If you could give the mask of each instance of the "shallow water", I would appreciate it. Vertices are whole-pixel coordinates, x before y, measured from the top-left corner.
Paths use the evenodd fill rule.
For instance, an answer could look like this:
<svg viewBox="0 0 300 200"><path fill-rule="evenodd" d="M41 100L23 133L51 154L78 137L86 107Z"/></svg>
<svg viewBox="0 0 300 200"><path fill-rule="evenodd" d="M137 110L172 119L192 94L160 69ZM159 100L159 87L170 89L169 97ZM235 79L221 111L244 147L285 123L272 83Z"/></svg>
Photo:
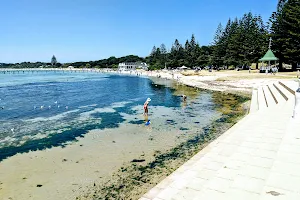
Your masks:
<svg viewBox="0 0 300 200"><path fill-rule="evenodd" d="M212 92L206 91L198 91L192 88L178 85L170 81L161 79L151 79L133 76L124 76L111 74L89 73L38 72L40 73L0 74L0 107L5 106L0 111L0 164L1 188L0 198L29 199L34 196L40 199L73 199L81 193L87 187L106 178L127 163L135 159L145 159L147 163L152 159L155 152L166 151L202 132L204 127L220 117L221 113L216 110ZM149 105L149 117L143 116L143 103L149 96L152 100ZM186 94L188 98L187 102L182 102L180 95ZM144 124L148 118L151 122L150 127ZM33 186L42 184L43 186L37 190ZM18 192L13 188L19 188Z"/></svg>
<svg viewBox="0 0 300 200"><path fill-rule="evenodd" d="M95 73L77 73L47 72L29 73L27 72L18 74L0 74L0 107L5 108L0 110L0 161L17 153L27 152L31 150L40 150L57 146L63 146L66 142L78 139L77 137L82 137L89 131L95 129L118 128L120 123L126 123L139 125L144 124L143 120L140 116L143 103L149 96L152 100L149 106L152 131L175 129L183 131L199 127L206 124L219 115L214 109L214 104L211 99L211 94L208 92L194 92L190 97L189 105L183 104L180 96L177 94L172 82L164 80L151 80L146 78ZM154 108L159 106L176 110L178 115L169 116L166 114L160 114L160 109L154 112L159 116L152 120L151 113Z"/></svg>

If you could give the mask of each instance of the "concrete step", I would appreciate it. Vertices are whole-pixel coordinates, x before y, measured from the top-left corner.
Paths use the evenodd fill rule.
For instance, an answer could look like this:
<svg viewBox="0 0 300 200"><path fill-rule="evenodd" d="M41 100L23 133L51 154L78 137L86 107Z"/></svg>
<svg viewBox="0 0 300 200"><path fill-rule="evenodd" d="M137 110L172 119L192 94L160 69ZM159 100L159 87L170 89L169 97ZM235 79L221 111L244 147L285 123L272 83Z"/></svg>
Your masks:
<svg viewBox="0 0 300 200"><path fill-rule="evenodd" d="M285 94L288 99L288 101L293 100L294 100L295 96L295 91L288 87L284 84L281 82L278 83L278 84L281 89L281 91Z"/></svg>
<svg viewBox="0 0 300 200"><path fill-rule="evenodd" d="M267 108L267 105L265 97L263 90L264 89L260 86L258 89L258 104L259 110L262 110Z"/></svg>
<svg viewBox="0 0 300 200"><path fill-rule="evenodd" d="M271 85L268 85L274 96L278 103L278 105L282 104L287 101L284 99L284 98L275 87L274 84L269 84Z"/></svg>
<svg viewBox="0 0 300 200"><path fill-rule="evenodd" d="M288 101L290 96L287 92L283 87L283 86L278 83L275 83L273 84L274 86L282 97L287 101Z"/></svg>
<svg viewBox="0 0 300 200"><path fill-rule="evenodd" d="M287 90L292 94L296 93L295 92L299 87L299 82L297 81L279 81L279 85L280 84Z"/></svg>
<svg viewBox="0 0 300 200"><path fill-rule="evenodd" d="M264 85L263 88L264 93L268 107L270 108L274 108L272 107L276 106L276 103L267 85Z"/></svg>
<svg viewBox="0 0 300 200"><path fill-rule="evenodd" d="M250 111L248 112L252 113L257 111L258 109L258 100L257 98L258 92L257 88L253 88L252 92L252 96L251 100Z"/></svg>

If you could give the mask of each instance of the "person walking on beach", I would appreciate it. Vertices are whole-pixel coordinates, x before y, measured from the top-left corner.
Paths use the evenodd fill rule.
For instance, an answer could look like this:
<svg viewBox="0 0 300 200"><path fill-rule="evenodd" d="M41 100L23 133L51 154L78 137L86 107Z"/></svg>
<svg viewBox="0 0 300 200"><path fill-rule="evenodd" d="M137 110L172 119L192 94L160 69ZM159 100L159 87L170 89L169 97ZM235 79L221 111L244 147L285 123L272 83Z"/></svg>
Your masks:
<svg viewBox="0 0 300 200"><path fill-rule="evenodd" d="M148 105L151 100L150 98L147 98L146 102L144 104L144 115L147 115L148 117Z"/></svg>

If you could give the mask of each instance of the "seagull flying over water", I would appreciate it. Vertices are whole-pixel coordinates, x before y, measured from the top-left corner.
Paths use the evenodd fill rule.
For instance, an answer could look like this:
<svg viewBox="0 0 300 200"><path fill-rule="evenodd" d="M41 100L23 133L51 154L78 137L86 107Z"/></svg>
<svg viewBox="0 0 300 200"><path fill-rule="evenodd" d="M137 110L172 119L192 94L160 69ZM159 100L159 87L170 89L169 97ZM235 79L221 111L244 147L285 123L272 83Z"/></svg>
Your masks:
<svg viewBox="0 0 300 200"><path fill-rule="evenodd" d="M13 129L12 127L11 132L14 133L14 128Z"/></svg>
<svg viewBox="0 0 300 200"><path fill-rule="evenodd" d="M60 105L58 105L57 108L60 108Z"/></svg>
<svg viewBox="0 0 300 200"><path fill-rule="evenodd" d="M51 105L49 105L48 108L51 109Z"/></svg>
<svg viewBox="0 0 300 200"><path fill-rule="evenodd" d="M44 105L40 106L41 109L45 108L44 107Z"/></svg>
<svg viewBox="0 0 300 200"><path fill-rule="evenodd" d="M56 101L53 103L57 104L59 102Z"/></svg>

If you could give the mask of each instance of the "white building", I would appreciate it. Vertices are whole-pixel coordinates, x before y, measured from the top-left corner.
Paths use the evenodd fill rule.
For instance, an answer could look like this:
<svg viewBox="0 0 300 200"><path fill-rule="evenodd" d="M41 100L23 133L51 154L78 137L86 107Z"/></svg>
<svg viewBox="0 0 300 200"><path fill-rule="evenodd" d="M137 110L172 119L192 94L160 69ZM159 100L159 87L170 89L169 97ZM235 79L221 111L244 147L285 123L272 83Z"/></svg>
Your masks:
<svg viewBox="0 0 300 200"><path fill-rule="evenodd" d="M127 62L125 63L119 63L118 68L118 70L125 71L127 71L139 69L148 70L148 65L146 63L140 62Z"/></svg>

